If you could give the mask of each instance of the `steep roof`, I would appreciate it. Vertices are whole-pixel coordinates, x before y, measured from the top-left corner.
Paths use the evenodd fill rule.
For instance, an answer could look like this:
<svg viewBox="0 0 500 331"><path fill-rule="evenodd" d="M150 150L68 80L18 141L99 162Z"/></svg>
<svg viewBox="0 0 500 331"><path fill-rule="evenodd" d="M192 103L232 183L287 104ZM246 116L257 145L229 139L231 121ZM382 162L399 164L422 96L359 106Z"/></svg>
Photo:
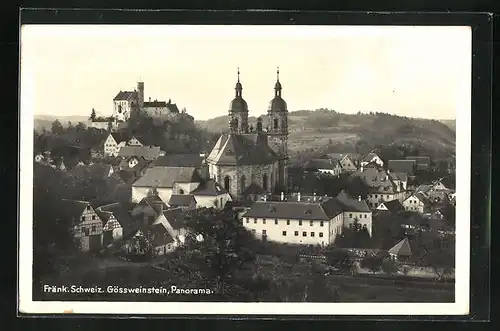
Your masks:
<svg viewBox="0 0 500 331"><path fill-rule="evenodd" d="M371 160L374 158L379 156L375 153L371 152L369 153L363 157L362 161L367 162L373 161Z"/></svg>
<svg viewBox="0 0 500 331"><path fill-rule="evenodd" d="M109 204L103 205L97 208L97 210L104 211L102 212L112 213L117 220L123 228L126 228L132 226L134 222L132 218L128 212L120 203L117 202Z"/></svg>
<svg viewBox="0 0 500 331"><path fill-rule="evenodd" d="M425 205L431 204L429 199L424 193L420 192L416 192L412 194L412 195L405 199L405 201L411 198L411 197L415 197L421 201Z"/></svg>
<svg viewBox="0 0 500 331"><path fill-rule="evenodd" d="M227 193L227 192L219 183L212 179L200 184L196 189L191 192L191 194L195 195L204 196L216 196Z"/></svg>
<svg viewBox="0 0 500 331"><path fill-rule="evenodd" d="M167 204L157 195L149 195L145 197L138 204L147 205L151 207L152 207L156 214L159 215L165 210L169 209L168 208Z"/></svg>
<svg viewBox="0 0 500 331"><path fill-rule="evenodd" d="M343 210L345 211L362 212L371 212L371 210L368 206L366 202L366 201L353 198L348 195L345 191L341 191L336 197L336 200L343 206Z"/></svg>
<svg viewBox="0 0 500 331"><path fill-rule="evenodd" d="M392 172L405 173L409 175L413 175L416 167L416 164L414 160L389 160L388 163L388 169Z"/></svg>
<svg viewBox="0 0 500 331"><path fill-rule="evenodd" d="M170 235L164 225L160 223L149 226L145 234L148 240L152 245L156 247L165 245L174 242L174 238Z"/></svg>
<svg viewBox="0 0 500 331"><path fill-rule="evenodd" d="M59 205L54 210L56 217L64 220L71 221L71 223L75 225L79 223L80 217L85 210L87 206L90 206L90 203L86 201L82 201L65 199L61 199Z"/></svg>
<svg viewBox="0 0 500 331"><path fill-rule="evenodd" d="M186 225L186 212L179 208L172 208L174 209L165 210L163 213L165 217L174 230L178 230L185 227Z"/></svg>
<svg viewBox="0 0 500 331"><path fill-rule="evenodd" d="M115 96L114 100L116 101L123 100L130 100L137 99L138 93L137 95L137 91L121 91Z"/></svg>
<svg viewBox="0 0 500 331"><path fill-rule="evenodd" d="M397 173L399 172L394 173L390 172L388 174L391 179L395 181L407 181L408 179L408 175L405 173Z"/></svg>
<svg viewBox="0 0 500 331"><path fill-rule="evenodd" d="M118 157L129 157L134 156L141 157L147 160L151 161L156 159L159 157L161 152L160 147L156 146L151 147L147 146L125 146L121 148L120 149L118 153Z"/></svg>
<svg viewBox="0 0 500 331"><path fill-rule="evenodd" d="M120 171L115 171L112 176L118 176L124 183L129 185L133 184L136 179L136 175L135 175L134 171L126 170L118 170Z"/></svg>
<svg viewBox="0 0 500 331"><path fill-rule="evenodd" d="M375 193L392 194L398 192L398 188L393 181L386 171L380 168L363 168L363 171L357 171L351 174L351 177L357 177L362 179L369 188L370 192Z"/></svg>
<svg viewBox="0 0 500 331"><path fill-rule="evenodd" d="M143 107L166 107L167 105L166 101L158 101L157 100L153 101L143 102Z"/></svg>
<svg viewBox="0 0 500 331"><path fill-rule="evenodd" d="M207 162L218 165L246 165L271 164L279 159L272 149L268 146L267 135L259 133L243 134L236 134L230 133L228 134L222 134L209 155L207 159Z"/></svg>
<svg viewBox="0 0 500 331"><path fill-rule="evenodd" d="M278 202L274 201L262 202L255 202L244 215L244 217L269 218L292 219L318 220L327 221L342 212L342 206L334 199L329 199L321 203L295 202Z"/></svg>
<svg viewBox="0 0 500 331"><path fill-rule="evenodd" d="M389 211L393 213L401 211L404 211L405 209L404 207L399 200L395 199L394 200L388 201L386 201L382 203L387 209Z"/></svg>
<svg viewBox="0 0 500 331"><path fill-rule="evenodd" d="M170 206L188 206L192 204L193 202L196 203L196 200L193 195L173 194L172 194L168 202L169 207Z"/></svg>
<svg viewBox="0 0 500 331"><path fill-rule="evenodd" d="M199 154L170 154L166 155L160 156L154 161L154 166L160 166L181 167L198 167L202 165L204 158Z"/></svg>
<svg viewBox="0 0 500 331"><path fill-rule="evenodd" d="M334 160L340 161L347 155L343 153L329 153L325 155L329 158L329 159Z"/></svg>
<svg viewBox="0 0 500 331"><path fill-rule="evenodd" d="M399 242L388 251L391 255L392 254L399 256L411 256L412 254L408 238L405 238Z"/></svg>
<svg viewBox="0 0 500 331"><path fill-rule="evenodd" d="M124 141L128 142L132 137L133 136L125 132L112 132L110 134L117 143L123 142Z"/></svg>
<svg viewBox="0 0 500 331"><path fill-rule="evenodd" d="M100 210L96 210L96 212L101 220L103 221L103 225L105 225L113 215L113 213L105 211Z"/></svg>
<svg viewBox="0 0 500 331"><path fill-rule="evenodd" d="M132 186L137 187L148 187L169 188L173 188L175 183L188 183L201 182L201 178L196 168L192 167L154 167L146 170L146 173L134 183L133 182Z"/></svg>

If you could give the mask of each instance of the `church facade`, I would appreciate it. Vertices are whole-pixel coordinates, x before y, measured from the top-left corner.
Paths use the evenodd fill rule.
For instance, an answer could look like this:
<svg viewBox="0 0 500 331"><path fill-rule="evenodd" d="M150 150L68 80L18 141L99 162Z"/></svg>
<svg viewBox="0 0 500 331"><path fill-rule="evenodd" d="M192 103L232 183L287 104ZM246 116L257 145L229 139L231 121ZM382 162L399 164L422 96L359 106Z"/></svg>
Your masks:
<svg viewBox="0 0 500 331"><path fill-rule="evenodd" d="M235 89L235 98L231 101L229 109L229 133L223 133L206 159L209 169L210 177L220 183L231 195L233 199L242 200L249 196L286 190L288 174L288 156L287 143L288 139L287 106L281 95L282 88L279 78L279 69L277 73L274 97L270 102L267 114L268 122L264 131L263 120L259 117L255 128L249 126L248 120L249 112L247 102L243 99L242 92L243 88L240 79L238 69L238 79Z"/></svg>

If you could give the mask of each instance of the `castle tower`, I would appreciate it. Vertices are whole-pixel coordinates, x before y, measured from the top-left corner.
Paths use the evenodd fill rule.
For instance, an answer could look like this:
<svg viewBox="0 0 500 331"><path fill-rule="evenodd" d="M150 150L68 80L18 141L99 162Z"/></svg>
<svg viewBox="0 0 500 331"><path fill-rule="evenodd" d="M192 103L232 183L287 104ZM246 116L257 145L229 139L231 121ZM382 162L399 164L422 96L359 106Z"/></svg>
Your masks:
<svg viewBox="0 0 500 331"><path fill-rule="evenodd" d="M235 88L235 98L231 101L229 109L229 124L231 133L248 133L248 107L246 101L242 97L242 85L240 81L240 72L238 67L237 76L238 74L237 82Z"/></svg>
<svg viewBox="0 0 500 331"><path fill-rule="evenodd" d="M282 87L279 78L279 67L277 70L277 80L275 84L275 95L269 104L268 113L268 119L269 119L267 132L269 145L280 158L279 165L279 170L277 183L282 189L286 190L287 186L288 173L287 169L288 165L288 150L287 146L288 140L288 123L287 119L288 115L287 104L282 98Z"/></svg>
<svg viewBox="0 0 500 331"><path fill-rule="evenodd" d="M137 87L138 101L137 99L139 109L142 109L144 104L144 82L139 82L137 83Z"/></svg>

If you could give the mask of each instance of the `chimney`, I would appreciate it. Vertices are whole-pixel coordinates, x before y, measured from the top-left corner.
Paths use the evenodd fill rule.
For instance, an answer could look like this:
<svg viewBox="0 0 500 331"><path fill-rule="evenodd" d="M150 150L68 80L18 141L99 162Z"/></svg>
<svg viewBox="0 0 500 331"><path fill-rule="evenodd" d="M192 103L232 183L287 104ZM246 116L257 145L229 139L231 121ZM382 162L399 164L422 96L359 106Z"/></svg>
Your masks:
<svg viewBox="0 0 500 331"><path fill-rule="evenodd" d="M267 200L267 195L263 195L263 199L265 203Z"/></svg>
<svg viewBox="0 0 500 331"><path fill-rule="evenodd" d="M387 173L388 174L390 174L390 170L388 168Z"/></svg>
<svg viewBox="0 0 500 331"><path fill-rule="evenodd" d="M361 195L358 196L358 201L361 202L362 198L361 200Z"/></svg>
<svg viewBox="0 0 500 331"><path fill-rule="evenodd" d="M387 181L389 178L388 174L387 176L386 174L385 180Z"/></svg>
<svg viewBox="0 0 500 331"><path fill-rule="evenodd" d="M284 192L281 192L281 196L280 200L283 201L284 201Z"/></svg>
<svg viewBox="0 0 500 331"><path fill-rule="evenodd" d="M297 199L297 201L301 201L301 194L302 193L298 192Z"/></svg>
<svg viewBox="0 0 500 331"><path fill-rule="evenodd" d="M151 102L151 97L149 97L149 102Z"/></svg>
<svg viewBox="0 0 500 331"><path fill-rule="evenodd" d="M360 172L363 172L363 166L360 167Z"/></svg>
<svg viewBox="0 0 500 331"><path fill-rule="evenodd" d="M313 193L313 201L316 202L316 193Z"/></svg>

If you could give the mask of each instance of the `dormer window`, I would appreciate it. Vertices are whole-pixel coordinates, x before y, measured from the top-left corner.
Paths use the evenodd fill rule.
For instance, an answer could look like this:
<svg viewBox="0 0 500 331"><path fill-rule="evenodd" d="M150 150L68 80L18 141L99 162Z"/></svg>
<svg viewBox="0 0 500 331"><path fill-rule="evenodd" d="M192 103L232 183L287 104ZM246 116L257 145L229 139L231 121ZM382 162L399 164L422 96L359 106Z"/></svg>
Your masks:
<svg viewBox="0 0 500 331"><path fill-rule="evenodd" d="M312 210L311 209L307 209L306 211L305 209L305 214L307 215L311 215L312 214Z"/></svg>
<svg viewBox="0 0 500 331"><path fill-rule="evenodd" d="M232 150L228 150L230 149L226 150L226 155L233 155L233 154Z"/></svg>

